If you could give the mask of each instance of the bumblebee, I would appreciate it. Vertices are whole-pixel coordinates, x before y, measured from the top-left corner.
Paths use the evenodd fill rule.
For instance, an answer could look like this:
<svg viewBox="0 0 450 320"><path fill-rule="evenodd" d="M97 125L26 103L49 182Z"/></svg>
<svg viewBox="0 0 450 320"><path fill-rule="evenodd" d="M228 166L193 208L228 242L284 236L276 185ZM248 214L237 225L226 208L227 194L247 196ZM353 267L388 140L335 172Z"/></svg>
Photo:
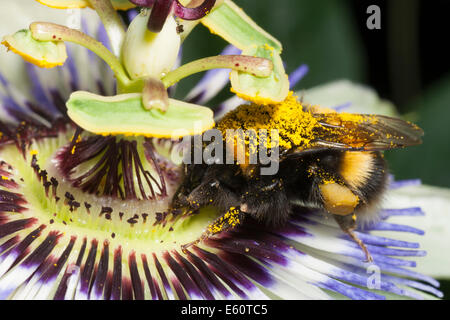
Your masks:
<svg viewBox="0 0 450 320"><path fill-rule="evenodd" d="M272 227L280 227L288 221L294 205L324 210L332 216L343 231L351 237L363 250L368 261L372 261L372 257L363 243L359 240L354 232L358 224L377 219L379 206L388 183L388 168L381 151L416 145L420 144L423 132L418 126L406 121L386 116L342 113L314 106L303 106L292 93L284 102L264 106L253 104L243 105L230 112L217 124L216 129L223 133L230 129L255 130L277 130L279 137L277 144L279 151L277 173L270 175L262 175L261 171L264 166L260 163L250 164L248 153L245 161L235 161L231 164L217 163L209 164L205 163L184 165L184 179L172 200L172 208L196 212L204 206L215 206L220 213L219 218L211 224L197 242L242 224L248 217ZM224 152L237 150L236 140L228 141L223 144ZM264 141L266 148L272 142Z"/></svg>

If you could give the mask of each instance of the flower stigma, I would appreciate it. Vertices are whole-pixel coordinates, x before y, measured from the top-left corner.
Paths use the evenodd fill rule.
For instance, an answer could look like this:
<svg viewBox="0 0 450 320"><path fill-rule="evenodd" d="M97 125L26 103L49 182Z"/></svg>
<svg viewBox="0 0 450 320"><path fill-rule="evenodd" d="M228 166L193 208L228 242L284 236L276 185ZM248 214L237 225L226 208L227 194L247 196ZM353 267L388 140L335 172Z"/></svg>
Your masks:
<svg viewBox="0 0 450 320"><path fill-rule="evenodd" d="M166 20L171 13L180 18L186 20L199 20L209 13L216 3L216 0L201 0L202 2L196 0L188 2L186 1L182 1L188 3L187 7L182 4L179 0L129 0L134 4L141 7L152 8L151 18L148 21L148 30L155 33L161 32ZM197 7L191 7L193 3Z"/></svg>

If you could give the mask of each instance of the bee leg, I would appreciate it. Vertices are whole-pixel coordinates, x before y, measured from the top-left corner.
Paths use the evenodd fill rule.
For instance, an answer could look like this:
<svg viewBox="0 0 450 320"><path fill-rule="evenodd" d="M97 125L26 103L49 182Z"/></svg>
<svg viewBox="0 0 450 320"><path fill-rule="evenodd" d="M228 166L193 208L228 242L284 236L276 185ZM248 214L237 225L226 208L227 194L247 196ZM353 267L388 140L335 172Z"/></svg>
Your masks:
<svg viewBox="0 0 450 320"><path fill-rule="evenodd" d="M245 217L245 212L242 211L241 208L235 207L230 207L228 211L224 214L218 218L212 223L208 227L204 234L200 237L203 239L213 235L215 235L228 230L232 229L236 227L242 223Z"/></svg>
<svg viewBox="0 0 450 320"><path fill-rule="evenodd" d="M251 182L245 192L241 197L241 209L257 220L266 224L274 227L283 225L289 218L291 211L291 206L286 193L282 179L270 176L262 176L257 180Z"/></svg>
<svg viewBox="0 0 450 320"><path fill-rule="evenodd" d="M235 193L233 190L228 187L218 179L210 179L212 180L205 181L191 192L186 199L189 203L189 207L193 209L198 209L207 206L213 206L219 209L220 212L226 212L229 208L233 207L237 207L240 203L239 197Z"/></svg>
<svg viewBox="0 0 450 320"><path fill-rule="evenodd" d="M188 195L186 200L189 202L189 206L194 209L198 209L209 204L213 202L219 190L220 186L220 182L215 179L208 181L204 182L197 187Z"/></svg>
<svg viewBox="0 0 450 320"><path fill-rule="evenodd" d="M239 208L235 207L231 207L228 211L223 214L208 226L205 232L197 239L189 243L181 246L183 251L184 251L188 248L213 236L234 228L241 224L245 217L246 213Z"/></svg>
<svg viewBox="0 0 450 320"><path fill-rule="evenodd" d="M184 168L185 171L184 176L185 176L182 183L177 190L174 195L171 203L171 209L176 210L185 208L189 206L188 196L196 187L200 185L204 176L204 171L207 171L203 166L199 165L186 165Z"/></svg>
<svg viewBox="0 0 450 320"><path fill-rule="evenodd" d="M333 216L335 220L338 224L340 226L341 230L348 234L353 241L356 242L363 251L366 257L366 262L373 262L373 259L367 248L363 242L358 238L354 232L356 228L356 215L348 215L344 216L338 215L333 215Z"/></svg>
<svg viewBox="0 0 450 320"><path fill-rule="evenodd" d="M173 209L177 209L181 208L185 209L189 213L193 214L198 212L202 207L214 204L214 199L217 199L217 194L221 191L221 187L220 182L214 179L202 183L188 193L182 194L177 194L177 196L174 200L172 204Z"/></svg>

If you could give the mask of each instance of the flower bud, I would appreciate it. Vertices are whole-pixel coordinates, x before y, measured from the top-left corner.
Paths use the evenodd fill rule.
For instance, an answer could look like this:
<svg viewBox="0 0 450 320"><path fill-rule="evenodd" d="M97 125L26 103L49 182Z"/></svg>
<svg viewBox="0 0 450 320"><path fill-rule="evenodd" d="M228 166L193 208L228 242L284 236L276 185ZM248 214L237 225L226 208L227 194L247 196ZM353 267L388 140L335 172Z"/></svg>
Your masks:
<svg viewBox="0 0 450 320"><path fill-rule="evenodd" d="M129 74L132 79L147 77L161 78L173 68L177 58L181 43L180 37L177 32L177 24L172 16L168 17L163 28L160 33L156 33L150 32L147 28L148 20L150 16L149 11L144 11L136 17L129 26L123 46L122 57L125 66Z"/></svg>

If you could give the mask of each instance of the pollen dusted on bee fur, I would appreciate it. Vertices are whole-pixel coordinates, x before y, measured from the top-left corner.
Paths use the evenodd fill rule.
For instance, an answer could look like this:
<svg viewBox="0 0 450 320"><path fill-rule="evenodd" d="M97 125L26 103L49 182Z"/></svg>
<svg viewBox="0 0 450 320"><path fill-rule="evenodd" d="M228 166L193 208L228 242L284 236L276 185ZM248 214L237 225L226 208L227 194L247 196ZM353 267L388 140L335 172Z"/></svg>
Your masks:
<svg viewBox="0 0 450 320"><path fill-rule="evenodd" d="M249 130L253 130L258 134L259 130L265 130L269 133L273 130L277 130L279 134L279 147L286 149L290 149L294 147L307 147L314 137L314 129L317 125L317 121L310 112L305 111L293 92L290 92L288 96L283 102L266 105L260 105L253 103L249 105L242 105L230 112L222 119L218 125L218 129L225 134L227 130L231 129L236 130L241 129L245 131ZM267 148L277 147L270 140L270 135L267 139ZM259 136L257 141L261 141Z"/></svg>
<svg viewBox="0 0 450 320"><path fill-rule="evenodd" d="M244 139L246 150L257 151L253 149L263 144L266 149L280 148L286 150L294 149L298 151L305 150L318 146L317 142L321 140L331 143L336 143L347 147L358 148L364 147L369 140L377 138L378 132L372 131L375 126L384 129L377 116L345 113L338 113L334 110L317 106L304 106L291 91L283 102L262 105L254 103L242 105L230 112L218 123L217 127L226 139L227 144L233 141L235 145L242 143L237 136L227 137L227 130L233 131L240 130L247 132L253 131L256 139ZM267 137L263 136L260 132L267 132ZM278 133L274 140L273 130ZM278 141L275 140L278 136Z"/></svg>
<svg viewBox="0 0 450 320"><path fill-rule="evenodd" d="M232 207L228 210L229 211L219 218L212 224L208 227L208 232L211 234L215 234L219 233L228 228L233 228L240 224L240 211L234 207Z"/></svg>

